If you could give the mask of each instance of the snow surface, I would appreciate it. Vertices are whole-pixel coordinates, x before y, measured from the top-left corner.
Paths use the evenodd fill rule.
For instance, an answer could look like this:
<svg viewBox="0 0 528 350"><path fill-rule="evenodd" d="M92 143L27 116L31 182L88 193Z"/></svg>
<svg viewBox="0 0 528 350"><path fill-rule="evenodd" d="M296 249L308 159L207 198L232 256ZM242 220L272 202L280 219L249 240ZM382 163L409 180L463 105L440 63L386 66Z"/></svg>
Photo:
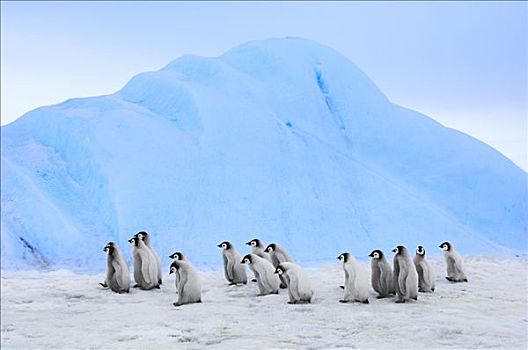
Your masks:
<svg viewBox="0 0 528 350"><path fill-rule="evenodd" d="M433 258L431 262L437 276L437 284L435 293L419 293L419 301L399 305L390 299L378 300L372 297L370 304L342 304L338 302L344 292L338 287L344 280L341 264L337 260L334 264L306 270L315 291L314 303L309 305L287 305L288 295L284 289L279 295L259 297L256 283L238 287L228 286L221 271L200 271L203 284L203 303L183 306L177 309L171 305L176 299L173 279L166 278L161 290L148 291L134 290L129 294L119 295L98 286L104 275L77 274L64 270L44 273L40 271L2 271L1 337L2 349L86 349L151 348L164 349L177 348L200 349L206 346L214 349L311 348L445 348L449 349L484 348L526 349L528 345L527 286L528 265L525 259L486 257L465 258L469 283L451 284L444 279L445 269L443 260Z"/></svg>
<svg viewBox="0 0 528 350"><path fill-rule="evenodd" d="M167 266L167 256L177 248L191 256L197 267L218 267L216 244L228 239L238 246L257 236L266 243L277 242L289 250L296 261L314 263L329 262L346 247L356 256L376 248L388 250L398 245L434 247L448 239L463 253L526 254L527 244L527 173L487 145L467 135L444 127L426 116L392 104L368 78L346 58L328 47L307 40L288 38L250 42L235 48L218 58L183 56L158 71L139 74L113 95L76 99L31 111L13 123L1 128L1 261L4 268L51 266L90 271L100 269L99 257L102 247L110 240L125 248L128 237L143 229L152 234L153 244ZM130 258L130 249L123 249L125 256Z"/></svg>

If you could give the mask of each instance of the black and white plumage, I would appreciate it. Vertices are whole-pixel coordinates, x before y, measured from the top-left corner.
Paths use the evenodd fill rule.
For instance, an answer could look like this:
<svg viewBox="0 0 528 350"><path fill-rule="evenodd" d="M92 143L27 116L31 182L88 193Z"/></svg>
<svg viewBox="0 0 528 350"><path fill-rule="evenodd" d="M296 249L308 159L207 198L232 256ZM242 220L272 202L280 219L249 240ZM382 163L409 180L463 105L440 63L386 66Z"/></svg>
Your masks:
<svg viewBox="0 0 528 350"><path fill-rule="evenodd" d="M134 259L134 279L138 287L147 290L155 288L159 288L158 270L156 260L150 249L148 249L144 241L135 236L134 236L128 241L132 244L133 248L132 254Z"/></svg>
<svg viewBox="0 0 528 350"><path fill-rule="evenodd" d="M411 299L417 300L418 281L418 277L414 263L412 260L406 247L399 245L392 251L395 253L393 261L394 271L394 281L397 297L397 303L403 303Z"/></svg>
<svg viewBox="0 0 528 350"><path fill-rule="evenodd" d="M117 293L128 293L130 286L130 277L128 265L114 242L109 242L104 248L104 250L107 254L107 272L105 282L100 284L105 287L109 287L113 291Z"/></svg>
<svg viewBox="0 0 528 350"><path fill-rule="evenodd" d="M286 262L291 262L293 261L287 251L282 247L275 243L271 243L266 247L265 251L270 254L272 263L276 269L281 263ZM280 274L281 283L280 288L286 288L287 286L286 275Z"/></svg>
<svg viewBox="0 0 528 350"><path fill-rule="evenodd" d="M222 250L224 266L224 272L226 280L228 281L230 285L241 284L247 284L247 278L245 266L241 262L241 256L233 245L229 241L224 241L217 246L223 249Z"/></svg>
<svg viewBox="0 0 528 350"><path fill-rule="evenodd" d="M174 260L172 261L184 261L190 264L190 263L183 253L179 252L175 252L168 257ZM175 273L175 281L176 291L178 291L179 278L179 274Z"/></svg>
<svg viewBox="0 0 528 350"><path fill-rule="evenodd" d="M371 264L371 283L373 288L378 294L377 298L384 298L392 296L396 293L395 289L393 273L392 267L386 259L384 253L380 250L374 250L368 255L372 257Z"/></svg>
<svg viewBox="0 0 528 350"><path fill-rule="evenodd" d="M343 303L354 302L359 302L367 304L369 303L368 298L368 277L362 266L360 266L354 257L349 253L342 253L336 258L343 263L343 269L345 274L344 297L339 301Z"/></svg>
<svg viewBox="0 0 528 350"><path fill-rule="evenodd" d="M180 306L186 304L197 303L201 303L201 282L197 272L191 264L182 260L174 260L171 265L169 274L175 273L178 277L179 281L177 290L178 294L178 301L172 304L175 306Z"/></svg>
<svg viewBox="0 0 528 350"><path fill-rule="evenodd" d="M310 303L313 296L313 291L309 280L304 272L299 265L291 262L284 262L279 264L275 271L279 276L283 276L285 281L286 281L289 295L289 304L306 303Z"/></svg>
<svg viewBox="0 0 528 350"><path fill-rule="evenodd" d="M454 249L450 242L443 242L439 247L443 249L447 268L447 275L446 280L453 282L469 282L464 272L462 260L459 254Z"/></svg>
<svg viewBox="0 0 528 350"><path fill-rule="evenodd" d="M265 251L265 247L260 239L253 239L245 244L251 246L252 250L252 254L254 254L269 261L269 262L273 262L269 253Z"/></svg>
<svg viewBox="0 0 528 350"><path fill-rule="evenodd" d="M255 254L248 254L240 261L244 264L248 264L250 268L253 272L257 280L259 291L258 296L262 296L270 294L278 294L279 287L280 283L279 277L274 273L275 269L271 263L267 260Z"/></svg>
<svg viewBox="0 0 528 350"><path fill-rule="evenodd" d="M425 248L421 245L417 247L416 254L414 259L414 263L418 274L418 292L434 292L435 288L435 275L433 270L430 264L425 257Z"/></svg>
<svg viewBox="0 0 528 350"><path fill-rule="evenodd" d="M144 231L139 231L135 236L144 241L147 248L151 250L153 256L154 256L157 266L158 273L157 271L158 281L159 285L163 284L162 283L162 276L161 261L159 256L152 246L151 241L151 235Z"/></svg>

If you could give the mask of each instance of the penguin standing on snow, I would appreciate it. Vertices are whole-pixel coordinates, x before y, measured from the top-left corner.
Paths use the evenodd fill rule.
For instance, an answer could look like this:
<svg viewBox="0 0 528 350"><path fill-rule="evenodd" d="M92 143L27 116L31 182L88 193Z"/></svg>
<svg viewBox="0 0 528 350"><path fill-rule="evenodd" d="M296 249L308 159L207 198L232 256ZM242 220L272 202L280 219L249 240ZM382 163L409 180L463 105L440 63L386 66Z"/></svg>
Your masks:
<svg viewBox="0 0 528 350"><path fill-rule="evenodd" d="M286 250L277 244L273 243L267 246L265 250L267 252L270 254L272 262L276 269L281 263L286 262L292 262L290 256ZM280 280L281 278L281 283L280 288L286 288L287 286L286 280L287 275L283 274L279 274Z"/></svg>
<svg viewBox="0 0 528 350"><path fill-rule="evenodd" d="M287 284L289 295L289 304L310 303L313 296L313 292L309 281L303 270L296 264L289 262L282 262L276 269L275 273L283 277Z"/></svg>
<svg viewBox="0 0 528 350"><path fill-rule="evenodd" d="M425 257L425 248L421 245L417 247L416 254L414 259L414 263L418 274L418 292L434 292L435 288L435 277L434 272L431 266Z"/></svg>
<svg viewBox="0 0 528 350"><path fill-rule="evenodd" d="M342 253L336 258L343 263L343 269L345 274L344 297L339 301L343 303L354 302L360 302L365 304L369 304L368 297L368 279L367 275L361 266L357 262L355 258L349 253Z"/></svg>
<svg viewBox="0 0 528 350"><path fill-rule="evenodd" d="M403 303L411 299L417 300L418 278L415 266L405 246L399 245L392 251L395 253L393 262L394 270L394 283L396 288L397 298L396 303Z"/></svg>
<svg viewBox="0 0 528 350"><path fill-rule="evenodd" d="M140 239L142 239L147 247L151 252L155 259L157 266L158 274L157 272L158 280L158 284L161 285L162 283L162 278L161 261L159 256L153 248L151 244L151 237L148 233L144 231L140 231L135 235Z"/></svg>
<svg viewBox="0 0 528 350"><path fill-rule="evenodd" d="M253 272L256 278L258 284L259 292L258 296L262 296L270 294L278 294L279 287L280 283L278 276L274 273L275 269L271 263L267 260L255 254L247 254L242 260L242 264L248 264L250 268Z"/></svg>
<svg viewBox="0 0 528 350"><path fill-rule="evenodd" d="M371 283L373 288L378 294L377 298L379 299L389 297L395 294L395 290L393 273L392 268L385 258L384 253L380 250L374 250L368 255L372 257L371 266Z"/></svg>
<svg viewBox="0 0 528 350"><path fill-rule="evenodd" d="M229 282L229 285L243 284L247 284L247 277L245 267L241 262L241 256L233 245L229 241L224 241L217 246L222 249L224 266L224 272L226 280Z"/></svg>
<svg viewBox="0 0 528 350"><path fill-rule="evenodd" d="M169 274L174 273L178 275L178 301L172 304L175 306L180 306L186 304L197 303L201 303L201 283L198 274L191 264L185 261L179 260L174 260L171 265Z"/></svg>
<svg viewBox="0 0 528 350"><path fill-rule="evenodd" d="M462 264L462 260L460 256L454 249L452 245L448 242L443 242L439 247L443 249L446 263L447 267L447 275L446 280L453 282L469 282L464 272Z"/></svg>
<svg viewBox="0 0 528 350"><path fill-rule="evenodd" d="M104 248L104 250L107 254L107 272L105 282L100 284L104 287L109 287L113 291L117 293L128 293L130 286L130 277L128 265L114 242L109 242Z"/></svg>
<svg viewBox="0 0 528 350"><path fill-rule="evenodd" d="M150 249L148 249L143 240L134 235L128 242L132 244L133 248L132 254L134 258L134 279L136 283L135 287L139 287L142 289L149 290L155 288L160 288L159 285L157 264L155 258Z"/></svg>

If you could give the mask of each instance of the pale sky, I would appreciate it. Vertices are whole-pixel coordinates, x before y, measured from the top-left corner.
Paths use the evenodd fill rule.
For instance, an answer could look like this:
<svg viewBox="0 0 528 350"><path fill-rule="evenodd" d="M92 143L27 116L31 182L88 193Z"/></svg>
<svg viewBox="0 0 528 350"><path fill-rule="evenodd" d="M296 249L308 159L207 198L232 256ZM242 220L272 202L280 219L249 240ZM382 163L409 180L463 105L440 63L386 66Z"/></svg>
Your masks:
<svg viewBox="0 0 528 350"><path fill-rule="evenodd" d="M290 36L311 39L332 47L346 56L367 74L393 102L424 113L445 125L465 132L493 146L524 169L528 169L527 80L527 22L528 6L525 2L274 2L9 2L1 1L1 124L7 124L36 107L59 103L69 98L107 94L117 91L133 76L143 71L156 70L183 54L218 56L229 49L250 40Z"/></svg>

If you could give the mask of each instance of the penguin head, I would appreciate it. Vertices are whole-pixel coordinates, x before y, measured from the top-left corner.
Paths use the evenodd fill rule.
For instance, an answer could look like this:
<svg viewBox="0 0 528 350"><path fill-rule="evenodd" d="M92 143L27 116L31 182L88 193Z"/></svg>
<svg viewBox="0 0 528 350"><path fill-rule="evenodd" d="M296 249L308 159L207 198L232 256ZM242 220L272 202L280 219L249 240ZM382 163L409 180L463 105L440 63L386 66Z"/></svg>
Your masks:
<svg viewBox="0 0 528 350"><path fill-rule="evenodd" d="M176 252L172 254L168 257L174 260L183 260L183 256L181 252Z"/></svg>
<svg viewBox="0 0 528 350"><path fill-rule="evenodd" d="M135 236L134 236L127 241L132 244L132 245L137 247L139 242L138 238Z"/></svg>
<svg viewBox="0 0 528 350"><path fill-rule="evenodd" d="M139 231L141 232L136 233L135 237L144 241L147 241L149 239L149 235L148 233L144 231Z"/></svg>
<svg viewBox="0 0 528 350"><path fill-rule="evenodd" d="M424 256L425 254L425 250L423 246L419 245L417 248L416 253L417 255Z"/></svg>
<svg viewBox="0 0 528 350"><path fill-rule="evenodd" d="M350 254L345 252L345 253L340 254L337 258L339 260L343 262L344 263L348 262L349 258L350 258Z"/></svg>
<svg viewBox="0 0 528 350"><path fill-rule="evenodd" d="M406 250L406 248L402 245L398 245L397 247L392 250L396 255L401 254L403 254Z"/></svg>
<svg viewBox="0 0 528 350"><path fill-rule="evenodd" d="M243 264L251 264L253 263L253 259L251 255L252 254L248 254L244 256L241 262Z"/></svg>
<svg viewBox="0 0 528 350"><path fill-rule="evenodd" d="M252 246L250 247L261 247L262 244L261 243L259 239L254 239L250 241L245 244Z"/></svg>
<svg viewBox="0 0 528 350"><path fill-rule="evenodd" d="M113 242L108 242L106 246L104 247L104 251L108 253L108 255L112 255L115 249L115 243Z"/></svg>
<svg viewBox="0 0 528 350"><path fill-rule="evenodd" d="M380 250L375 250L373 251L368 255L374 259L379 259L383 258L383 252Z"/></svg>
<svg viewBox="0 0 528 350"><path fill-rule="evenodd" d="M285 271L284 266L281 264L279 264L276 269L275 271L275 275L276 274L282 275Z"/></svg>
<svg viewBox="0 0 528 350"><path fill-rule="evenodd" d="M232 247L231 243L227 241L223 241L222 243L218 244L218 247L224 249L222 250L227 250L231 248Z"/></svg>
<svg viewBox="0 0 528 350"><path fill-rule="evenodd" d="M269 244L266 248L265 251L269 253L270 253L276 250L276 244L272 243L273 244Z"/></svg>
<svg viewBox="0 0 528 350"><path fill-rule="evenodd" d="M179 268L179 266L178 262L174 261L171 264L169 274L175 273Z"/></svg>
<svg viewBox="0 0 528 350"><path fill-rule="evenodd" d="M445 251L449 251L453 248L452 247L450 243L446 241L439 245L439 247L443 249Z"/></svg>

